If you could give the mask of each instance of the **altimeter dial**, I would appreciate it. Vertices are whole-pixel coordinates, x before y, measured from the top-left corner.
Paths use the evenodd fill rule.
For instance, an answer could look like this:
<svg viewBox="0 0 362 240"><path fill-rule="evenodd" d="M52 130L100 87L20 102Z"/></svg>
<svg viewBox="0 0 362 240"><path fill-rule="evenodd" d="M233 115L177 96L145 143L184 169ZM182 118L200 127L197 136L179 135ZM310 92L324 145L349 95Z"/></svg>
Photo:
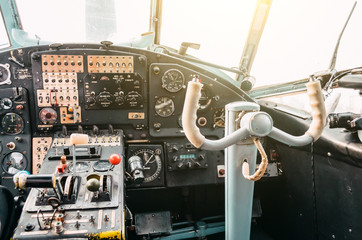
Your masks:
<svg viewBox="0 0 362 240"><path fill-rule="evenodd" d="M184 86L184 82L185 80L184 76L181 71L180 71L176 69L171 69L167 71L166 71L162 77L162 87L166 89L167 91L172 92L177 92L181 90Z"/></svg>
<svg viewBox="0 0 362 240"><path fill-rule="evenodd" d="M159 98L158 98L155 104L155 110L156 114L162 117L167 117L173 114L175 110L175 106L174 102L171 98L167 97L161 97Z"/></svg>

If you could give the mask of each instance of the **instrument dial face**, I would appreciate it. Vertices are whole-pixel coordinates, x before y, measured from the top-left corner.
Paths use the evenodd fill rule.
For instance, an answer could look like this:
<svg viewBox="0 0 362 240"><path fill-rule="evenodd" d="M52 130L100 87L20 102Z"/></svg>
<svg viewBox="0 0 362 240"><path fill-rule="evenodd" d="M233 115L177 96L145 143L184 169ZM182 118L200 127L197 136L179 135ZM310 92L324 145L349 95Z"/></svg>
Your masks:
<svg viewBox="0 0 362 240"><path fill-rule="evenodd" d="M144 182L151 182L157 179L159 176L161 172L162 166L162 162L159 154L160 154L161 151L157 151L157 149L154 151L150 149L140 149L134 153L134 156L138 156L143 160L143 164Z"/></svg>
<svg viewBox="0 0 362 240"><path fill-rule="evenodd" d="M40 112L39 114L40 120L43 124L54 124L56 122L57 118L57 113L54 109L50 108L43 108Z"/></svg>
<svg viewBox="0 0 362 240"><path fill-rule="evenodd" d="M95 162L93 166L93 169L96 171L100 172L104 172L108 171L111 167L111 163L108 161L100 160L96 162Z"/></svg>
<svg viewBox="0 0 362 240"><path fill-rule="evenodd" d="M175 105L173 100L168 97L162 97L158 98L155 104L155 108L156 114L162 117L167 117L173 114L175 110Z"/></svg>
<svg viewBox="0 0 362 240"><path fill-rule="evenodd" d="M184 76L181 71L180 71L176 69L171 69L167 71L166 71L162 77L162 87L166 89L167 91L172 92L177 92L181 90L184 86L184 82L185 80Z"/></svg>
<svg viewBox="0 0 362 240"><path fill-rule="evenodd" d="M11 84L10 77L11 74L9 68L10 67L9 64L0 64L0 85L7 84Z"/></svg>
<svg viewBox="0 0 362 240"><path fill-rule="evenodd" d="M216 111L215 111L213 116L214 126L221 127L225 127L225 109L223 108L218 108L220 109L216 109Z"/></svg>
<svg viewBox="0 0 362 240"><path fill-rule="evenodd" d="M114 97L111 93L107 91L104 91L100 93L96 98L97 102L104 108L106 108L110 106L114 101Z"/></svg>
<svg viewBox="0 0 362 240"><path fill-rule="evenodd" d="M8 98L3 98L2 100L1 98L0 104L0 108L6 110L10 109L12 106L12 100Z"/></svg>
<svg viewBox="0 0 362 240"><path fill-rule="evenodd" d="M89 164L86 162L77 161L76 164L76 172L85 172L89 170ZM73 163L71 163L68 168L70 172L73 172L73 167L74 169Z"/></svg>
<svg viewBox="0 0 362 240"><path fill-rule="evenodd" d="M13 175L25 169L27 165L27 161L25 157L22 153L16 152L12 152L5 156L2 163L2 167L5 172Z"/></svg>
<svg viewBox="0 0 362 240"><path fill-rule="evenodd" d="M8 113L2 118L1 125L2 129L8 134L14 135L20 133L24 128L24 121L22 118L22 117L15 113Z"/></svg>
<svg viewBox="0 0 362 240"><path fill-rule="evenodd" d="M127 102L130 107L142 107L142 103L143 99L141 94L140 94L136 91L131 91L126 95L124 100Z"/></svg>

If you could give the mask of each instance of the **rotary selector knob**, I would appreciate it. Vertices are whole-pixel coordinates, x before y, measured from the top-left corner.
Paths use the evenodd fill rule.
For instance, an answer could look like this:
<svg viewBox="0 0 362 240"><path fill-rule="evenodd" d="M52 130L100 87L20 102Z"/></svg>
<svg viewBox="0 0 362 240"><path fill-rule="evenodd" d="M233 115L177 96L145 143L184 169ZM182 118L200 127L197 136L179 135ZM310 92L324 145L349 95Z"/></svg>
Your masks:
<svg viewBox="0 0 362 240"><path fill-rule="evenodd" d="M114 95L115 99L115 102L119 105L123 105L124 101L124 92L122 91L118 91L120 92L116 92Z"/></svg>
<svg viewBox="0 0 362 240"><path fill-rule="evenodd" d="M91 105L95 104L96 100L94 97L87 97L86 102L87 103Z"/></svg>

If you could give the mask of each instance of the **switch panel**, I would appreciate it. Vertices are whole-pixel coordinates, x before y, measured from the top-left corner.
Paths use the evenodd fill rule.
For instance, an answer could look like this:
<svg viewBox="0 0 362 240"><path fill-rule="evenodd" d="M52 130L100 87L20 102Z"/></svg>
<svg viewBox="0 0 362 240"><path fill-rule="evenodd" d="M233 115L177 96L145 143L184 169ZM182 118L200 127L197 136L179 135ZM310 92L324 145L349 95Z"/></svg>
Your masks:
<svg viewBox="0 0 362 240"><path fill-rule="evenodd" d="M42 71L51 73L52 72L56 73L61 72L71 72L82 73L84 70L83 60L83 56L81 55L42 55Z"/></svg>
<svg viewBox="0 0 362 240"><path fill-rule="evenodd" d="M167 143L168 157L168 171L187 170L195 169L208 168L207 153L203 150L197 149L189 143L182 144L178 143Z"/></svg>
<svg viewBox="0 0 362 240"><path fill-rule="evenodd" d="M58 73L49 73L45 72L42 74L43 80L43 88L46 89L68 89L66 90L73 89L77 89L77 74L75 73L62 72Z"/></svg>
<svg viewBox="0 0 362 240"><path fill-rule="evenodd" d="M134 63L133 56L99 56L89 55L88 58L88 69L89 73L133 73L134 71Z"/></svg>
<svg viewBox="0 0 362 240"><path fill-rule="evenodd" d="M32 168L33 174L38 174L44 159L51 145L52 141L52 137L34 137L32 141L33 145L33 151L32 156L33 154L32 160L33 158Z"/></svg>
<svg viewBox="0 0 362 240"><path fill-rule="evenodd" d="M60 118L61 124L81 123L81 110L79 106L75 106L77 107L61 107L60 110L60 114L61 114Z"/></svg>

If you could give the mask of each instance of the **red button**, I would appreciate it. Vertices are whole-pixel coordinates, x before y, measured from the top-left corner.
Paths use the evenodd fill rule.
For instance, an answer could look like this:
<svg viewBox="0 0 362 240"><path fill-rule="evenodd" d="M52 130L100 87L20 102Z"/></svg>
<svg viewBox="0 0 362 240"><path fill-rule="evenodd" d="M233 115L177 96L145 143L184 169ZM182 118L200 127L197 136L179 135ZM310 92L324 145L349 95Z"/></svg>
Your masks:
<svg viewBox="0 0 362 240"><path fill-rule="evenodd" d="M116 154L112 154L109 158L109 162L113 165L117 165L121 162L121 158L120 155Z"/></svg>

